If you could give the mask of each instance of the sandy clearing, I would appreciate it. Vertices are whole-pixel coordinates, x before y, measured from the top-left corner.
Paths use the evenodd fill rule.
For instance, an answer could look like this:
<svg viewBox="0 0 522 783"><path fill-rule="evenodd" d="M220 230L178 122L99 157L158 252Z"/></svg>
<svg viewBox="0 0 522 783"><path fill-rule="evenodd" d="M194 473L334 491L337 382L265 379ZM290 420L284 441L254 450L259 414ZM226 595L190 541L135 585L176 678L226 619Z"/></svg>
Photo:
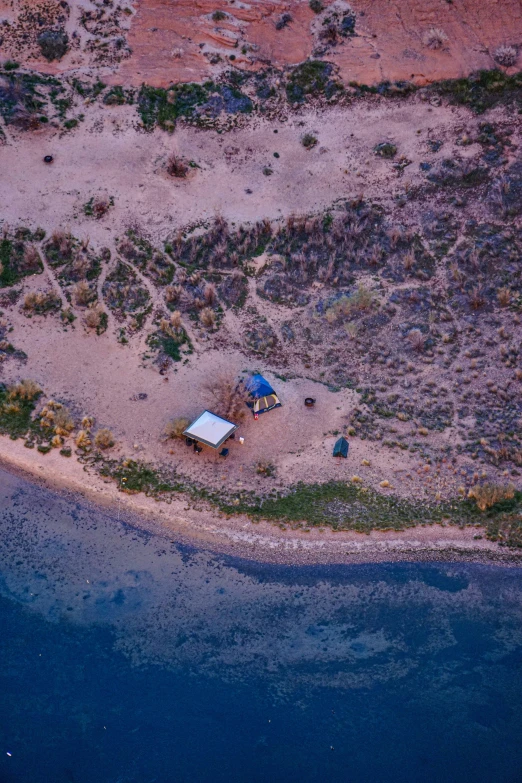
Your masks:
<svg viewBox="0 0 522 783"><path fill-rule="evenodd" d="M21 134L0 149L2 188L0 192L0 213L6 223L24 222L51 230L61 225L102 244L136 221L153 235L163 238L179 226L210 219L218 212L233 222L253 221L266 217L273 219L293 213L308 213L328 207L337 200L361 194L391 199L394 194L424 180L418 164L428 155L426 139L454 137L454 127L470 121L470 114L465 110L437 107L416 100L407 102L376 101L355 103L347 108L332 108L319 113L310 109L290 117L286 122L272 123L255 118L245 121L244 127L222 134L180 126L172 137L161 131L146 134L137 128L137 116L129 106L112 109L97 108L89 111L85 122L73 133L60 136L45 130L32 135ZM163 171L167 156L174 151L200 166L195 176L185 181L171 180ZM376 159L372 148L381 141L391 140L411 162L399 179L391 161ZM115 206L104 221L96 221L83 215L82 205L99 192L114 196ZM310 151L299 143L304 132L315 132L320 144ZM52 166L43 165L42 156L51 153L56 157ZM471 157L476 151L470 146L458 153ZM270 177L262 174L267 165L274 172ZM450 152L448 143L438 155L445 156Z"/></svg>

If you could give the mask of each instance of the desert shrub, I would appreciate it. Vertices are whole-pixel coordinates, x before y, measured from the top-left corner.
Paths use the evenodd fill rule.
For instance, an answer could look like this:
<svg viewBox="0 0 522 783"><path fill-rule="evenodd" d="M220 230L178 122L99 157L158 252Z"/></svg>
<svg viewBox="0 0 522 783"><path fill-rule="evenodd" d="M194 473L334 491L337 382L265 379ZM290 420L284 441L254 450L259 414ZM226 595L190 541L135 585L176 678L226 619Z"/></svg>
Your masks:
<svg viewBox="0 0 522 783"><path fill-rule="evenodd" d="M168 304L171 304L179 301L183 292L183 289L181 285L168 285L165 290L165 298Z"/></svg>
<svg viewBox="0 0 522 783"><path fill-rule="evenodd" d="M200 317L200 322L207 328L211 328L215 325L216 321L216 316L213 310L209 307L205 307L201 310Z"/></svg>
<svg viewBox="0 0 522 783"><path fill-rule="evenodd" d="M102 449L106 449L110 448L114 445L115 441L112 432L107 428L101 428L96 434L94 441L97 448Z"/></svg>
<svg viewBox="0 0 522 783"><path fill-rule="evenodd" d="M471 291L469 295L469 302L472 309L479 309L484 306L486 299L483 290L479 286L475 286Z"/></svg>
<svg viewBox="0 0 522 783"><path fill-rule="evenodd" d="M190 424L190 420L184 417L177 417L168 422L164 430L166 437L170 439L179 438L183 437L184 432Z"/></svg>
<svg viewBox="0 0 522 783"><path fill-rule="evenodd" d="M26 379L10 387L8 391L8 399L12 400L19 399L24 401L31 402L37 399L41 395L42 391L38 384L32 380Z"/></svg>
<svg viewBox="0 0 522 783"><path fill-rule="evenodd" d="M213 21L217 22L222 21L227 18L227 14L221 10L217 10L213 12L212 17Z"/></svg>
<svg viewBox="0 0 522 783"><path fill-rule="evenodd" d="M114 198L105 196L94 196L84 205L83 210L85 215L96 219L100 219L107 214L109 210L114 204Z"/></svg>
<svg viewBox="0 0 522 783"><path fill-rule="evenodd" d="M324 6L321 0L309 0L309 6L312 11L316 14L319 14L324 8Z"/></svg>
<svg viewBox="0 0 522 783"><path fill-rule="evenodd" d="M429 48L433 50L437 50L441 48L448 41L448 37L444 31L440 28L432 27L424 33L423 40L424 44Z"/></svg>
<svg viewBox="0 0 522 783"><path fill-rule="evenodd" d="M513 485L499 485L490 483L479 485L475 485L469 490L468 497L474 500L478 509L484 511L501 502L514 499L515 491Z"/></svg>
<svg viewBox="0 0 522 783"><path fill-rule="evenodd" d="M236 423L244 419L247 411L245 390L242 384L238 383L234 377L223 374L204 386L205 390L212 404L212 409L216 414Z"/></svg>
<svg viewBox="0 0 522 783"><path fill-rule="evenodd" d="M49 240L44 247L45 256L51 265L57 266L71 260L75 243L74 239L70 233L59 230L53 232Z"/></svg>
<svg viewBox="0 0 522 783"><path fill-rule="evenodd" d="M413 349L420 352L424 349L425 343L425 337L419 328L414 328L408 332L406 337L408 341Z"/></svg>
<svg viewBox="0 0 522 783"><path fill-rule="evenodd" d="M328 322L332 324L344 318L351 317L361 312L367 311L371 309L375 300L374 294L368 289L362 285L359 285L355 292L349 296L342 296L333 303L331 307L326 310L325 315Z"/></svg>
<svg viewBox="0 0 522 783"><path fill-rule="evenodd" d="M374 151L379 157L388 158L392 158L396 155L397 151L397 146L389 142L381 142L375 146Z"/></svg>
<svg viewBox="0 0 522 783"><path fill-rule="evenodd" d="M292 16L288 12L284 12L286 13L281 14L276 23L275 26L278 31L286 27L292 20Z"/></svg>
<svg viewBox="0 0 522 783"><path fill-rule="evenodd" d="M211 283L208 283L205 287L203 295L204 295L204 299L207 305L211 306L215 304L217 299L217 294L215 286Z"/></svg>
<svg viewBox="0 0 522 783"><path fill-rule="evenodd" d="M92 300L96 298L96 295L89 285L86 281L79 281L74 288L73 294L76 304L83 306L89 304Z"/></svg>
<svg viewBox="0 0 522 783"><path fill-rule="evenodd" d="M89 309L85 316L84 322L87 328L96 330L99 335L107 328L108 318L107 313L100 307Z"/></svg>
<svg viewBox="0 0 522 783"><path fill-rule="evenodd" d="M55 434L65 437L71 433L74 428L74 422L70 413L65 406L61 406L56 410L54 420L55 430Z"/></svg>
<svg viewBox="0 0 522 783"><path fill-rule="evenodd" d="M302 136L301 142L305 149L310 149L317 145L318 140L312 133L307 133Z"/></svg>
<svg viewBox="0 0 522 783"><path fill-rule="evenodd" d="M262 475L266 477L272 477L275 475L276 471L275 467L272 463L264 461L259 461L256 465L256 472L258 475Z"/></svg>
<svg viewBox="0 0 522 783"><path fill-rule="evenodd" d="M84 450L88 449L92 444L89 432L83 429L78 432L75 441L75 443L78 448Z"/></svg>
<svg viewBox="0 0 522 783"><path fill-rule="evenodd" d="M46 30L40 33L37 38L37 42L43 55L48 61L59 60L64 56L68 48L68 36L64 29L58 30Z"/></svg>
<svg viewBox="0 0 522 783"><path fill-rule="evenodd" d="M24 297L23 310L29 313L33 313L41 315L51 311L60 309L61 305L61 298L53 289L45 292L30 292Z"/></svg>
<svg viewBox="0 0 522 783"><path fill-rule="evenodd" d="M167 163L167 173L171 176L177 178L186 178L188 171L188 166L186 165L181 157L175 154L169 156Z"/></svg>
<svg viewBox="0 0 522 783"><path fill-rule="evenodd" d="M512 300L512 294L511 290L507 287L502 287L497 290L497 301L501 307L506 307L510 305Z"/></svg>
<svg viewBox="0 0 522 783"><path fill-rule="evenodd" d="M495 50L494 57L495 61L501 65L505 67L509 67L514 66L518 58L518 53L517 49L513 46L505 45L501 45Z"/></svg>

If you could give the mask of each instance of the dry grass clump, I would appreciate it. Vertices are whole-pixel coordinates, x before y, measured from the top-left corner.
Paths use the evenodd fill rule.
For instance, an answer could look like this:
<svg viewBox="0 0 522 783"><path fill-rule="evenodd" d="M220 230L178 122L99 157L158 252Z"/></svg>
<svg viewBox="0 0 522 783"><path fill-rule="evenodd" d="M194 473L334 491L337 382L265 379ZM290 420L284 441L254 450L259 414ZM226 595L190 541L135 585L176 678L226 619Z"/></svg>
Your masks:
<svg viewBox="0 0 522 783"><path fill-rule="evenodd" d="M190 420L184 417L177 417L168 422L166 426L164 432L166 437L170 439L178 438L182 438L184 432L190 424Z"/></svg>
<svg viewBox="0 0 522 783"><path fill-rule="evenodd" d="M70 232L66 232L59 230L57 230L52 233L51 238L50 245L63 257L69 256L72 252L74 243L73 242L73 238Z"/></svg>
<svg viewBox="0 0 522 783"><path fill-rule="evenodd" d="M502 287L497 290L497 301L501 307L507 307L511 304L512 298L512 293L510 289L506 287Z"/></svg>
<svg viewBox="0 0 522 783"><path fill-rule="evenodd" d="M174 303L179 301L183 292L183 289L181 285L168 285L165 290L165 296L167 303Z"/></svg>
<svg viewBox="0 0 522 783"><path fill-rule="evenodd" d="M24 247L23 256L23 261L22 265L24 269L35 269L39 268L41 263L41 259L37 249L34 245L29 244Z"/></svg>
<svg viewBox="0 0 522 783"><path fill-rule="evenodd" d="M518 53L517 49L513 46L505 45L501 45L495 50L494 57L495 61L499 64L505 67L509 67L514 66L518 58Z"/></svg>
<svg viewBox="0 0 522 783"><path fill-rule="evenodd" d="M215 325L216 321L216 316L213 310L209 307L204 307L200 313L200 323L207 328L211 328Z"/></svg>
<svg viewBox="0 0 522 783"><path fill-rule="evenodd" d="M325 311L325 316L328 323L332 324L344 317L349 317L361 312L367 311L371 309L375 301L375 297L373 293L363 285L359 285L356 291L349 296L342 296L329 308Z"/></svg>
<svg viewBox="0 0 522 783"><path fill-rule="evenodd" d="M70 413L66 407L60 403L53 400L49 400L40 413L40 427L43 429L52 429L60 441L59 445L61 445L61 439L68 437L74 428L74 422Z"/></svg>
<svg viewBox="0 0 522 783"><path fill-rule="evenodd" d="M87 305L96 297L95 293L90 287L87 281L81 280L75 285L73 293L76 304L83 306Z"/></svg>
<svg viewBox="0 0 522 783"><path fill-rule="evenodd" d="M419 352L423 350L425 345L425 337L419 328L414 328L405 336L408 341L413 349Z"/></svg>
<svg viewBox="0 0 522 783"><path fill-rule="evenodd" d="M205 385L205 389L211 401L212 409L214 413L235 423L242 421L245 418L247 411L244 387L233 377L228 375L222 375L213 381Z"/></svg>
<svg viewBox="0 0 522 783"><path fill-rule="evenodd" d="M180 311L176 310L171 314L170 319L162 318L160 322L160 330L165 334L175 339L179 338L183 331L182 316Z"/></svg>
<svg viewBox="0 0 522 783"><path fill-rule="evenodd" d="M9 400L13 400L18 399L31 402L38 398L42 391L39 385L31 379L25 379L14 385L9 388L8 396Z"/></svg>
<svg viewBox="0 0 522 783"><path fill-rule="evenodd" d="M115 445L115 440L113 435L111 431L107 428L102 428L96 433L94 441L97 448L102 449L106 449L110 448Z"/></svg>
<svg viewBox="0 0 522 783"><path fill-rule="evenodd" d="M42 292L30 292L25 295L23 305L23 310L29 313L33 313L42 314L52 309L57 309L61 304L61 300L58 294L53 290Z"/></svg>
<svg viewBox="0 0 522 783"><path fill-rule="evenodd" d="M425 45L429 48L433 50L437 50L441 48L448 41L448 37L444 31L440 28L432 27L426 31L423 37L423 41Z"/></svg>
<svg viewBox="0 0 522 783"><path fill-rule="evenodd" d="M188 171L188 166L186 165L181 157L175 154L171 154L168 159L167 164L167 173L171 176L177 178L186 178Z"/></svg>
<svg viewBox="0 0 522 783"><path fill-rule="evenodd" d="M479 309L485 305L486 300L484 294L482 290L479 286L475 286L470 293L469 298L469 302L472 309Z"/></svg>
<svg viewBox="0 0 522 783"><path fill-rule="evenodd" d="M103 318L105 314L102 308L97 307L89 310L86 314L84 320L85 325L90 329L94 329L98 330L102 324Z"/></svg>
<svg viewBox="0 0 522 783"><path fill-rule="evenodd" d="M496 504L503 501L510 500L514 497L515 489L513 485L499 485L490 483L480 485L476 485L471 488L468 493L468 498L475 500L476 504L480 511L484 511Z"/></svg>
<svg viewBox="0 0 522 783"><path fill-rule="evenodd" d="M80 449L85 450L91 447L92 443L90 436L90 431L83 429L78 432L75 441L76 446Z"/></svg>

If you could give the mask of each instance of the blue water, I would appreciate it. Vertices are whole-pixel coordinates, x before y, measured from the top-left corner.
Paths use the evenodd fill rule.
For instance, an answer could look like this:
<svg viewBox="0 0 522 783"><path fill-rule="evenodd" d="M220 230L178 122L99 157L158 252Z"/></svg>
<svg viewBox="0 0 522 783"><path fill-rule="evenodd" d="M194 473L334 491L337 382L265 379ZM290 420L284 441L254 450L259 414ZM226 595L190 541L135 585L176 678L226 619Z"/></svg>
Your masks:
<svg viewBox="0 0 522 783"><path fill-rule="evenodd" d="M522 572L516 569L462 564L392 564L305 568L277 567L241 562L180 546L172 541L138 532L103 514L0 473L0 783L163 783L337 781L349 783L497 783L522 781Z"/></svg>

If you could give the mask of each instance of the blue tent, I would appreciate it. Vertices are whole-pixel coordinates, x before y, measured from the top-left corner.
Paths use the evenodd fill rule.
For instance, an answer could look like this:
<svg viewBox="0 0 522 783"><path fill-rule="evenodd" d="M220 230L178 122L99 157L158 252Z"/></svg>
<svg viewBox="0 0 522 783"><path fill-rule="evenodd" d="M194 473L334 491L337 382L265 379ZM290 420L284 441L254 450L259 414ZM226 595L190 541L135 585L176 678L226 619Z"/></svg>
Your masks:
<svg viewBox="0 0 522 783"><path fill-rule="evenodd" d="M349 449L349 445L346 439L342 435L336 442L334 446L333 453L333 457L338 457L347 458Z"/></svg>
<svg viewBox="0 0 522 783"><path fill-rule="evenodd" d="M251 399L247 404L251 408L254 415L266 412L282 405L281 404L274 390L265 378L259 374L255 374L246 381L245 387L248 392Z"/></svg>

